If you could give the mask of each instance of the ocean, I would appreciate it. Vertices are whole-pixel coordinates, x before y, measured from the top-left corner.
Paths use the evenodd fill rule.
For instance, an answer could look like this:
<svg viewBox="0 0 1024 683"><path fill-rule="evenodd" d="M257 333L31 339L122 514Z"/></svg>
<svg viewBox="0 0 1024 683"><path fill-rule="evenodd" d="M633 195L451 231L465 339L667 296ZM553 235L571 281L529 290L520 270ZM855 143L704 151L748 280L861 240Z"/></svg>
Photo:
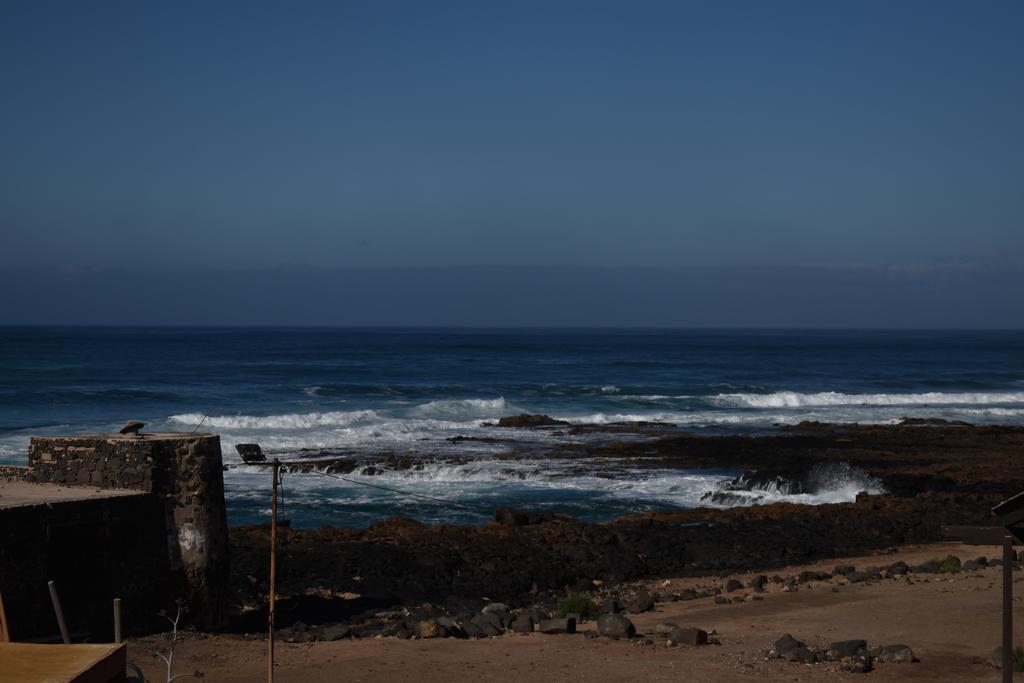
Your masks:
<svg viewBox="0 0 1024 683"><path fill-rule="evenodd" d="M499 417L535 412L582 425L643 421L666 423L666 432L765 434L805 420L891 424L905 417L934 417L978 423L1024 424L1024 331L607 330L160 328L0 328L0 463L25 464L30 435L115 431L131 418L146 422L146 431L213 431L222 435L229 524L267 521L271 477L263 467L242 465L233 446L257 442L269 456L284 460L349 457L376 467L376 473L360 470L339 479L315 473L288 473L283 480L284 511L294 526L342 525L363 527L397 513L427 522L479 523L501 504L568 513L594 521L623 514L694 507L705 492L737 472L659 470L588 458L545 459L548 450L611 440L651 438L636 434L572 433L567 428L511 429L492 426ZM813 504L848 500L872 484L850 476L816 495L767 497ZM388 467L388 454L423 460L419 468Z"/></svg>

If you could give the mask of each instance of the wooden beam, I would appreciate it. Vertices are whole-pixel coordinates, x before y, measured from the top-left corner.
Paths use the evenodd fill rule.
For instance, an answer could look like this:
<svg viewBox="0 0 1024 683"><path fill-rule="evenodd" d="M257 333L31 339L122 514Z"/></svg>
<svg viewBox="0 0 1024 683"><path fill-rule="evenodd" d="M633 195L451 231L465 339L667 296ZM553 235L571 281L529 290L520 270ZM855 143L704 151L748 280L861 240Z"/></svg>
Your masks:
<svg viewBox="0 0 1024 683"><path fill-rule="evenodd" d="M1013 583L1012 575L1014 564L1013 538L1007 534L1004 538L1002 560L1003 589L1002 594L1002 679L1004 683L1012 683L1014 658L1012 621Z"/></svg>
<svg viewBox="0 0 1024 683"><path fill-rule="evenodd" d="M48 583L49 590L58 624L64 644L70 644L70 636L54 581L50 580Z"/></svg>
<svg viewBox="0 0 1024 683"><path fill-rule="evenodd" d="M948 539L961 542L968 545L1003 545L1004 538L1009 534L1014 545L1024 545L1024 541L1020 539L1015 529L1010 529L1000 526L941 526L942 534Z"/></svg>

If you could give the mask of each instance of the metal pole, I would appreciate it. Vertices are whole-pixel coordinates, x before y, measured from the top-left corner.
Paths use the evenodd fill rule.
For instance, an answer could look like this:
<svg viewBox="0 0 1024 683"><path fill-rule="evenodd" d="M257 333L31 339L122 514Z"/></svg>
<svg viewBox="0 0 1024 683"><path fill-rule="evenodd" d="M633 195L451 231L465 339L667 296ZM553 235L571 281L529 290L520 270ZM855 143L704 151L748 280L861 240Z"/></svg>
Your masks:
<svg viewBox="0 0 1024 683"><path fill-rule="evenodd" d="M113 605L114 643L122 643L121 601L121 598L113 598Z"/></svg>
<svg viewBox="0 0 1024 683"><path fill-rule="evenodd" d="M270 566L269 585L268 625L268 683L273 683L274 677L274 641L276 586L276 558L277 536L277 508L280 460L275 458L272 464L272 502Z"/></svg>
<svg viewBox="0 0 1024 683"><path fill-rule="evenodd" d="M1004 683L1012 683L1013 677L1013 664L1014 660L1012 630L1012 576L1014 560L1013 541L1012 536L1004 536L1003 543L1003 589L1002 620L1002 679Z"/></svg>
<svg viewBox="0 0 1024 683"><path fill-rule="evenodd" d="M54 581L50 580L48 584L50 594L53 605L64 644L70 644L70 639L67 627Z"/></svg>

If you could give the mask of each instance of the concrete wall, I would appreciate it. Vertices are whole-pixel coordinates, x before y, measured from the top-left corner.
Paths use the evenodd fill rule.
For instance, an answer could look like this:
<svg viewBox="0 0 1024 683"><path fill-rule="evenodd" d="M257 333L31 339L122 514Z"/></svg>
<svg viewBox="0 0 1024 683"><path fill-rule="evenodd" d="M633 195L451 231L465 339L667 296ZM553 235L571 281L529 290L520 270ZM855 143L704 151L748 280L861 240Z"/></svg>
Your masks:
<svg viewBox="0 0 1024 683"><path fill-rule="evenodd" d="M77 436L33 437L29 449L29 481L138 490L153 494L158 501L163 515L162 530L171 571L181 575L185 598L190 610L190 621L206 628L217 628L226 625L228 597L228 539L224 493L222 460L219 437L213 434L143 434L137 435L103 434Z"/></svg>
<svg viewBox="0 0 1024 683"><path fill-rule="evenodd" d="M47 587L49 579L56 583L70 630L76 634L87 633L95 643L112 639L112 599L122 597L125 633L140 633L167 626L158 622L157 611L173 607L173 597L183 592L182 575L171 571L164 535L164 510L158 498L142 494L0 508L0 585L13 638L20 641L59 634Z"/></svg>

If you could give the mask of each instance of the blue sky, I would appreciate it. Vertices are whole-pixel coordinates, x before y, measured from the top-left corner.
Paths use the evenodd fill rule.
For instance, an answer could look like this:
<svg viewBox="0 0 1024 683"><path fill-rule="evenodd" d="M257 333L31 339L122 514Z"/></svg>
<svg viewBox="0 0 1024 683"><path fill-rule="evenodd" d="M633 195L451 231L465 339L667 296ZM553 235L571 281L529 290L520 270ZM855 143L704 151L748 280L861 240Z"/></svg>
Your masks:
<svg viewBox="0 0 1024 683"><path fill-rule="evenodd" d="M1024 39L1024 2L523 2L8 2L0 4L0 269L46 261L88 267L124 266L138 259L161 267L222 268L389 266L885 266L889 264L1020 264L1024 246Z"/></svg>

